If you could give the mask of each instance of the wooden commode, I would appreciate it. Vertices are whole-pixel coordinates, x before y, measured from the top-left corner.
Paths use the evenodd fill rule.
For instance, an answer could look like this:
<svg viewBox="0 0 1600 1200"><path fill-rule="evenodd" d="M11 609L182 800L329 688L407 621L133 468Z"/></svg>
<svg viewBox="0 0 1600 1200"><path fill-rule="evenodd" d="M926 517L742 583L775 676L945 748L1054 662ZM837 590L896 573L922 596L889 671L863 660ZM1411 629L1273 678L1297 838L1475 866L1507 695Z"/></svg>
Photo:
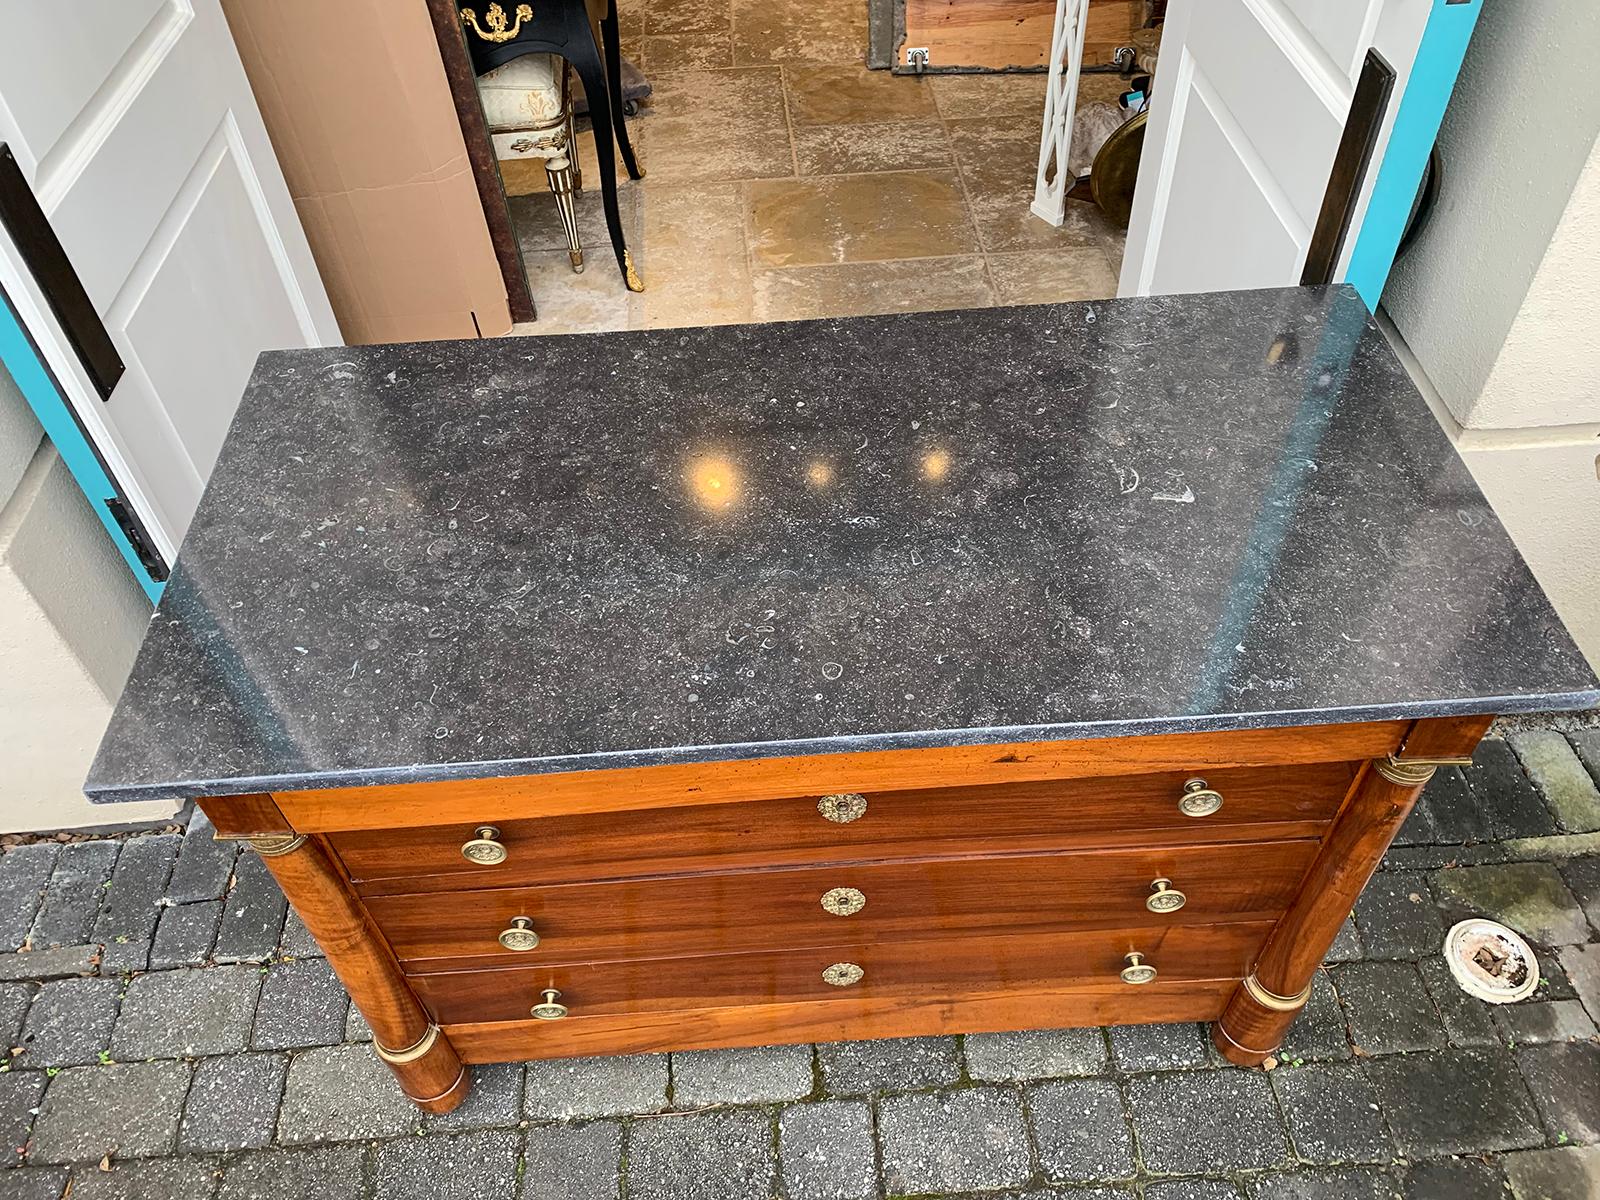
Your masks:
<svg viewBox="0 0 1600 1200"><path fill-rule="evenodd" d="M1460 718L1234 734L1170 735L1124 741L1002 745L958 756L941 749L767 760L758 779L736 764L705 764L696 783L659 779L671 766L587 772L545 779L351 789L337 809L383 812L392 801L430 807L432 824L347 830L319 792L202 800L220 834L256 845L370 1017L395 1032L378 1045L419 1103L444 1105L434 1087L461 1062L1138 1021L1214 1021L1217 1046L1235 1062L1257 1064L1272 1050L1306 998L1313 973L1436 763L1468 759L1488 720ZM1187 755L1189 770L1132 773L1141 756L1160 767ZM434 1064L393 1055L432 1037ZM348 971L337 950L354 930L361 944ZM1103 752L1124 756L1111 774L1090 773ZM769 796L800 779L814 786L802 795ZM567 800L582 816L538 815ZM1423 757L1407 756L1411 739L1428 743Z"/></svg>
<svg viewBox="0 0 1600 1200"><path fill-rule="evenodd" d="M375 1049L422 1108L445 1112L467 1094L467 1063L1131 1022L1206 1021L1230 1061L1257 1065L1279 1046L1339 928L1436 767L1468 761L1495 714L1594 705L1600 687L1352 292L1310 289L755 327L267 354L262 359L87 786L97 800L194 795L219 832L258 850L374 1030Z"/></svg>

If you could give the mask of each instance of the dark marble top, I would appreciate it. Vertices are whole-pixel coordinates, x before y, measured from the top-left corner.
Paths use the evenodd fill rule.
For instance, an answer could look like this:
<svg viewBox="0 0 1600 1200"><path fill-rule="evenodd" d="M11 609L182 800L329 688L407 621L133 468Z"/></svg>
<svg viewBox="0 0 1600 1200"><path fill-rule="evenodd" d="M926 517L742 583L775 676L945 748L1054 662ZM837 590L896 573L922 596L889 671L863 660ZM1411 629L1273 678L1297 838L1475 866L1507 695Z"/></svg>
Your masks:
<svg viewBox="0 0 1600 1200"><path fill-rule="evenodd" d="M1586 707L1600 702L1596 681L1444 435L1353 292L1317 288L717 328L277 352L262 356L86 785L97 800L416 781L753 756Z"/></svg>

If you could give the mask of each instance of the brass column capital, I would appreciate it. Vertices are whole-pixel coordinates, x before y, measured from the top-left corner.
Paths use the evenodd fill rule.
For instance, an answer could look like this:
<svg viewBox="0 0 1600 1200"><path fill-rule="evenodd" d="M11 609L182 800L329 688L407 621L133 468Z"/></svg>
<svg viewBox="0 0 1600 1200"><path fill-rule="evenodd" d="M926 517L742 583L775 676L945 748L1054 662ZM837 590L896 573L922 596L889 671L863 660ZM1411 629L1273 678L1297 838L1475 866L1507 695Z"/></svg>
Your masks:
<svg viewBox="0 0 1600 1200"><path fill-rule="evenodd" d="M306 841L306 835L272 835L249 837L238 839L247 843L264 857L273 857L289 854L299 849Z"/></svg>
<svg viewBox="0 0 1600 1200"><path fill-rule="evenodd" d="M1424 760L1403 760L1391 755L1385 758L1372 760L1375 770L1388 781L1403 787L1417 787L1427 783L1436 771L1437 763Z"/></svg>

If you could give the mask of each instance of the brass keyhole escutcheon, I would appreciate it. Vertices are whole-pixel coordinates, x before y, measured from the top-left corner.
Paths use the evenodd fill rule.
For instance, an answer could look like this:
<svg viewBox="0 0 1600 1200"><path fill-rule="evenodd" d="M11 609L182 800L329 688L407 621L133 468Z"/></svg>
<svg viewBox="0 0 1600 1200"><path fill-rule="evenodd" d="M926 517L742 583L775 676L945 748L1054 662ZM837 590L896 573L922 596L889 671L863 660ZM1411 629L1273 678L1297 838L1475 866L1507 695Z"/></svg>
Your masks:
<svg viewBox="0 0 1600 1200"><path fill-rule="evenodd" d="M1186 816L1199 818L1211 815L1217 812L1223 805L1223 797L1221 793L1209 787L1204 778L1191 778L1183 784L1184 792L1178 802L1179 809Z"/></svg>
<svg viewBox="0 0 1600 1200"><path fill-rule="evenodd" d="M532 951L540 944L540 936L533 930L531 917L519 916L512 919L510 925L498 935L498 943L508 950L520 952Z"/></svg>
<svg viewBox="0 0 1600 1200"><path fill-rule="evenodd" d="M461 854L469 861L478 865L497 865L506 861L508 853L506 848L500 840L500 830L492 825L482 825L475 828L475 836L462 845Z"/></svg>
<svg viewBox="0 0 1600 1200"><path fill-rule="evenodd" d="M566 1017L569 1012L568 1007L557 1002L562 992L553 988L542 989L543 1000L531 1008L530 1012L534 1018L542 1020L558 1020Z"/></svg>
<svg viewBox="0 0 1600 1200"><path fill-rule="evenodd" d="M840 962L831 965L822 972L823 981L835 987L853 986L864 978L864 969L857 964L849 962Z"/></svg>
<svg viewBox="0 0 1600 1200"><path fill-rule="evenodd" d="M853 887L836 887L823 894L820 901L822 907L828 912L841 917L850 916L862 910L866 904L866 898L863 892Z"/></svg>
<svg viewBox="0 0 1600 1200"><path fill-rule="evenodd" d="M1143 985L1154 981L1157 976L1157 969L1152 965L1144 963L1142 953L1132 952L1125 956L1126 965L1119 974L1123 982L1132 985Z"/></svg>
<svg viewBox="0 0 1600 1200"><path fill-rule="evenodd" d="M1151 894L1146 898L1145 905L1150 912L1165 913L1174 912L1185 906L1186 894L1173 887L1170 879L1158 878L1151 883Z"/></svg>
<svg viewBox="0 0 1600 1200"><path fill-rule="evenodd" d="M817 805L819 813L828 821L841 824L856 821L866 813L868 805L866 797L858 793L838 793L821 796Z"/></svg>

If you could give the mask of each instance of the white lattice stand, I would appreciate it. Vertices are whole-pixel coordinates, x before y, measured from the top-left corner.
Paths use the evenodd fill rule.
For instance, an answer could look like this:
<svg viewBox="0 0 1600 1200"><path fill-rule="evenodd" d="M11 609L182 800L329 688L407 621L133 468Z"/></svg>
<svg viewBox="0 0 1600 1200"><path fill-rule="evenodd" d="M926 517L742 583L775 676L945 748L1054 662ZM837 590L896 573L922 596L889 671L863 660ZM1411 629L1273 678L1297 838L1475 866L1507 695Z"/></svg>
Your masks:
<svg viewBox="0 0 1600 1200"><path fill-rule="evenodd" d="M1090 0L1057 0L1034 196L1030 209L1033 214L1055 226L1064 222L1066 194L1075 181L1067 171Z"/></svg>

